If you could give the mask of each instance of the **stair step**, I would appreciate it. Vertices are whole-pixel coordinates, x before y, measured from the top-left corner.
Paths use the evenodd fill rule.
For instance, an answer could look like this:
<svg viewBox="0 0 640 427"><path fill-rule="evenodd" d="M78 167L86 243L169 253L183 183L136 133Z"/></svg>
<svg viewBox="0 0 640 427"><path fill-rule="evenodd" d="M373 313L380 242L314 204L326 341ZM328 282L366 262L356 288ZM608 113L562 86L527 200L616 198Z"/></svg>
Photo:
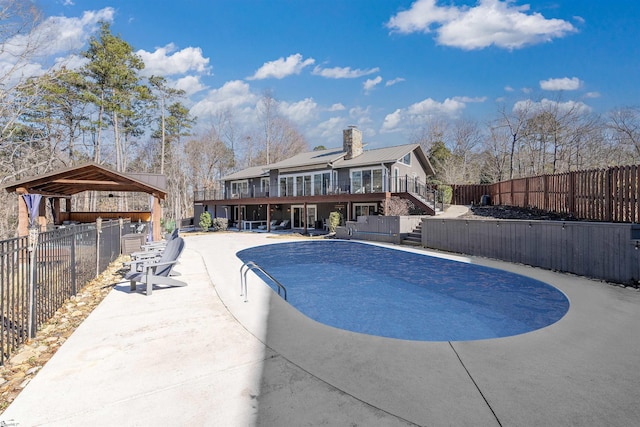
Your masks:
<svg viewBox="0 0 640 427"><path fill-rule="evenodd" d="M410 240L408 239L404 239L402 242L403 244L413 246L421 246L421 241Z"/></svg>

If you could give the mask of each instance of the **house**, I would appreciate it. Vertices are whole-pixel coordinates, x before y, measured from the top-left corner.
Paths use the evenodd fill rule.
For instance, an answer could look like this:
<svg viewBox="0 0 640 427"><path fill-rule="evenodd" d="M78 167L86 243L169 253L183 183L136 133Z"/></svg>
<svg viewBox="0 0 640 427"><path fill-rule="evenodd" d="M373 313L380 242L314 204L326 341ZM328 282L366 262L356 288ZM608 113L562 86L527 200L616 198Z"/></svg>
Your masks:
<svg viewBox="0 0 640 427"><path fill-rule="evenodd" d="M355 219L359 216L386 214L392 196L409 200L415 209L427 215L435 215L435 192L426 183L426 178L434 174L432 166L419 144L409 144L369 150L364 149L361 131L353 126L343 131L343 147L301 153L285 160L267 165L248 168L223 177L221 184L222 192L196 191L194 198L194 214L196 219L206 210L214 217L228 218L230 222L242 229L271 228L272 222L289 220L285 225L306 232L310 229L323 228L331 212L336 211L341 213L343 220Z"/></svg>

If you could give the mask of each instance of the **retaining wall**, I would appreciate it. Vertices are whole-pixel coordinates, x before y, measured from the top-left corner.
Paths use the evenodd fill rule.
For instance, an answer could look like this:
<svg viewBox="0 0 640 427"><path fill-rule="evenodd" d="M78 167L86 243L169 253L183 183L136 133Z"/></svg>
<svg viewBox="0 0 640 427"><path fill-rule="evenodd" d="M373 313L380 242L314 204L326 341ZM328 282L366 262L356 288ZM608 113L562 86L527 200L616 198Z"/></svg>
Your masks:
<svg viewBox="0 0 640 427"><path fill-rule="evenodd" d="M584 222L490 220L473 220L425 218L422 224L422 245L427 248L485 257L518 263L595 278L618 283L637 284L640 277L640 225L611 223Z"/></svg>
<svg viewBox="0 0 640 427"><path fill-rule="evenodd" d="M407 235L409 233L419 226L424 217L420 216L360 216L357 221L347 221L345 226L338 227L336 231L336 237L343 239L357 239L380 242L400 244Z"/></svg>

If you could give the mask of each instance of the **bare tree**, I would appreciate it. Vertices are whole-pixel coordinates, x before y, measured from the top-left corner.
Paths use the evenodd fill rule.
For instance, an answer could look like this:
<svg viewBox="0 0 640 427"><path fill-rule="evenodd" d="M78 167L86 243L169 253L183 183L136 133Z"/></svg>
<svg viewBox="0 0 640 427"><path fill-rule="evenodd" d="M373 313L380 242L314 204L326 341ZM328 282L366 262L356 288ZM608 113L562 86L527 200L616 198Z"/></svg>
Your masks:
<svg viewBox="0 0 640 427"><path fill-rule="evenodd" d="M609 119L608 128L613 132L613 136L618 144L630 148L635 151L634 157L637 161L640 157L640 107L626 107L613 110L609 115Z"/></svg>
<svg viewBox="0 0 640 427"><path fill-rule="evenodd" d="M531 101L525 101L527 102L517 104L509 113L503 105L499 111L500 117L494 127L505 129L507 131L510 138L509 161L509 179L514 178L514 161L523 135L523 131L527 120L532 103Z"/></svg>
<svg viewBox="0 0 640 427"><path fill-rule="evenodd" d="M452 148L451 155L442 167L442 181L450 184L473 183L479 179L478 175L479 171L476 149L482 143L482 134L477 122L465 119L459 119L450 126L449 138Z"/></svg>
<svg viewBox="0 0 640 427"><path fill-rule="evenodd" d="M259 119L260 119L262 132L256 133L257 136L253 136L247 137L247 145L249 161L247 165L269 164L276 162L309 149L308 143L291 122L280 114L278 110L278 103L270 92L265 92L258 106Z"/></svg>

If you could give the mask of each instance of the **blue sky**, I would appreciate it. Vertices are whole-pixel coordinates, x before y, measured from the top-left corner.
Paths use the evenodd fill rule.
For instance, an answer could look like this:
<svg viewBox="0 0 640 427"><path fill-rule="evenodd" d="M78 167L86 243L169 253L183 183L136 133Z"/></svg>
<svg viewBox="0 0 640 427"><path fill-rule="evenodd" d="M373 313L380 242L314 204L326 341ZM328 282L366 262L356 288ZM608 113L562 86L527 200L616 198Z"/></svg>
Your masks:
<svg viewBox="0 0 640 427"><path fill-rule="evenodd" d="M366 142L372 147L409 143L416 126L434 117L471 119L482 123L498 117L499 108L512 109L518 101L559 102L602 115L613 108L640 105L640 0L543 0L539 1L461 0L173 0L39 0L52 38L52 48L41 55L42 68L55 62L79 63L74 54L81 50L101 19L111 22L112 31L131 44L146 63L146 73L163 75L190 95L185 102L205 129L222 109L231 111L239 129L249 129L256 120L256 104L266 89L280 102L280 112L291 120L312 146L322 144L328 147L340 146L343 127L356 124L364 133Z"/></svg>

